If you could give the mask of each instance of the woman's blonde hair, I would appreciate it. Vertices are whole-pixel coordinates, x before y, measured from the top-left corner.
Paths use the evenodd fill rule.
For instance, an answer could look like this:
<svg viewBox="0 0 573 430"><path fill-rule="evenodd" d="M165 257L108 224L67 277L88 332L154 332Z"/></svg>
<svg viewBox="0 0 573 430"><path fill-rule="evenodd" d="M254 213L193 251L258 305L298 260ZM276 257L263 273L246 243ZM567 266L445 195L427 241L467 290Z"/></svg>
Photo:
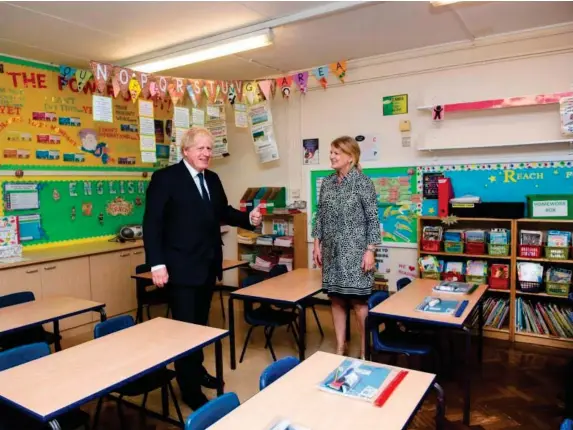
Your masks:
<svg viewBox="0 0 573 430"><path fill-rule="evenodd" d="M213 136L209 130L205 128L199 127L192 127L184 133L181 139L181 153L184 155L185 150L192 147L196 145L195 139L199 136L204 136L209 137L212 141L214 140Z"/></svg>
<svg viewBox="0 0 573 430"><path fill-rule="evenodd" d="M359 161L360 161L361 150L359 146L355 139L349 136L342 136L332 141L331 146L336 149L341 151L352 158L351 167L356 167L360 172L361 168Z"/></svg>

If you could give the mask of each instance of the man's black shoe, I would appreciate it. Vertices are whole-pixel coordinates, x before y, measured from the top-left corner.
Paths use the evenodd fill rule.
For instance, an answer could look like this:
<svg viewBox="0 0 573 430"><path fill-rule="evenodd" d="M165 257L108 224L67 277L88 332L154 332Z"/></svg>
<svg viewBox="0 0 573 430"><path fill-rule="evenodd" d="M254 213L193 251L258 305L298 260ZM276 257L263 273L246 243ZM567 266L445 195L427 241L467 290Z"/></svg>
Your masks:
<svg viewBox="0 0 573 430"><path fill-rule="evenodd" d="M201 386L211 389L217 389L218 387L218 379L215 377L205 372L203 376L201 378Z"/></svg>

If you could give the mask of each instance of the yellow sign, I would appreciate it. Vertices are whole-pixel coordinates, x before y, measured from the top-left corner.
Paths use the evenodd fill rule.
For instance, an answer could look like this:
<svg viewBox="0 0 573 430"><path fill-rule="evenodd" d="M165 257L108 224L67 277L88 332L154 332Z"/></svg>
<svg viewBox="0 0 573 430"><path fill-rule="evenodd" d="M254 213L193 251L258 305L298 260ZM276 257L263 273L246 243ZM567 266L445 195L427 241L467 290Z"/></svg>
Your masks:
<svg viewBox="0 0 573 430"><path fill-rule="evenodd" d="M406 114L408 113L408 94L401 94L403 95L387 96L383 97L382 101L383 107L383 116Z"/></svg>
<svg viewBox="0 0 573 430"><path fill-rule="evenodd" d="M0 75L0 169L85 170L132 170L153 169L153 163L141 163L138 107L132 103L130 94L113 99L114 122L110 124L93 122L92 96L97 90L93 76L86 80L87 74L83 69L67 80L60 75L58 67L0 56L0 67L5 72ZM170 101L154 102L156 141L168 145L171 131L172 105ZM112 85L108 84L107 95L113 95ZM84 85L78 82L78 74Z"/></svg>

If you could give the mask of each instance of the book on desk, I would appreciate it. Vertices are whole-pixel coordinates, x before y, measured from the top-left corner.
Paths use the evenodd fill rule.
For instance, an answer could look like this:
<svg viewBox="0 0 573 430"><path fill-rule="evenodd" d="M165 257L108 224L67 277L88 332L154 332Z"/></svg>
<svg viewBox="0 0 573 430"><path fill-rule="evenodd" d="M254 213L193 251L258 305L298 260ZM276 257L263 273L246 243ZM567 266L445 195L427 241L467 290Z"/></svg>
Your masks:
<svg viewBox="0 0 573 430"><path fill-rule="evenodd" d="M473 284L464 282L450 281L443 281L434 287L433 286L433 291L440 293L465 294L471 294L478 286L477 284Z"/></svg>
<svg viewBox="0 0 573 430"><path fill-rule="evenodd" d="M417 311L435 314L446 315L452 315L459 318L463 313L469 303L469 300L446 300L439 297L427 296L416 308Z"/></svg>
<svg viewBox="0 0 573 430"><path fill-rule="evenodd" d="M370 402L377 406L382 406L390 396L407 374L406 370L398 370L384 366L374 366L366 363L360 360L347 358L335 369L319 384L319 388L324 391Z"/></svg>

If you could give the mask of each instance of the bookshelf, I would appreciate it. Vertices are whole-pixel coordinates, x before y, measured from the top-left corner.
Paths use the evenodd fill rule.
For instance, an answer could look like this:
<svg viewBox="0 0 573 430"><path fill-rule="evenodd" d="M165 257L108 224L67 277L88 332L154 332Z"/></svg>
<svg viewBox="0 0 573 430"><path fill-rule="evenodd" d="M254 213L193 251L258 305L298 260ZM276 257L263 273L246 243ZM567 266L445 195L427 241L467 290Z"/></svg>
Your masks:
<svg viewBox="0 0 573 430"><path fill-rule="evenodd" d="M514 264L512 261L512 251L515 247L513 241L515 236L514 231L514 223L512 219L494 218L457 218L455 223L451 225L444 225L441 218L428 216L418 217L418 259L423 256L428 255L433 255L446 262L451 261L486 260L489 264L507 264L510 266L509 277L510 275L509 284L510 288L506 290L497 290L489 289L484 304L484 322L487 321L487 313L488 307L485 305L491 300L493 306L502 300L508 301L509 307L509 313L504 319L502 327L500 328L485 326L483 332L485 337L494 338L504 340L511 340L513 335L511 322L514 317L513 311L514 311L511 287L514 275L512 268ZM422 234L424 226L440 226L445 229L479 229L490 230L494 228L503 228L509 230L511 239L510 250L509 255L488 255L487 245L484 253L474 254L465 252L459 253L455 253L445 252L442 247L440 251L427 251L422 248Z"/></svg>
<svg viewBox="0 0 573 430"><path fill-rule="evenodd" d="M510 265L509 290L495 290L489 289L487 298L493 296L509 298L509 316L502 328L484 327L484 336L492 338L539 345L569 349L573 348L573 337L564 337L548 334L522 331L518 330L516 316L518 309L518 299L526 300L536 305L538 303L552 307L556 306L560 308L573 308L569 305L568 297L549 294L542 290L538 292L521 291L518 278L517 267L517 262L537 262L543 265L545 270L549 267L561 267L573 270L573 251L570 247L569 259L559 260L546 258L544 254L539 258L523 257L519 256L519 231L524 230L537 230L541 231L556 230L573 231L573 220L523 219L456 218L456 223L448 226L443 224L441 219L437 217L419 217L418 222L418 257L426 255L433 255L445 261L454 260L486 259L491 262L497 261ZM511 241L509 256L474 255L465 253L448 253L441 250L437 252L426 251L422 250L422 228L427 225L440 225L445 229L489 229L497 227L508 228L511 233Z"/></svg>
<svg viewBox="0 0 573 430"><path fill-rule="evenodd" d="M291 254L293 269L304 268L308 267L307 221L307 213L297 213L291 214L273 213L263 215L263 222L261 228L257 233L264 235L269 234L273 234L273 225L275 221L285 223L293 236L292 246L278 246L266 244L247 244L238 242L237 246L239 259L243 254L250 254L254 253L261 256L272 254ZM257 270L247 266L238 269L238 286L249 275L255 273L265 275L266 272ZM237 232L239 237L243 233L250 233L247 231L239 228Z"/></svg>

